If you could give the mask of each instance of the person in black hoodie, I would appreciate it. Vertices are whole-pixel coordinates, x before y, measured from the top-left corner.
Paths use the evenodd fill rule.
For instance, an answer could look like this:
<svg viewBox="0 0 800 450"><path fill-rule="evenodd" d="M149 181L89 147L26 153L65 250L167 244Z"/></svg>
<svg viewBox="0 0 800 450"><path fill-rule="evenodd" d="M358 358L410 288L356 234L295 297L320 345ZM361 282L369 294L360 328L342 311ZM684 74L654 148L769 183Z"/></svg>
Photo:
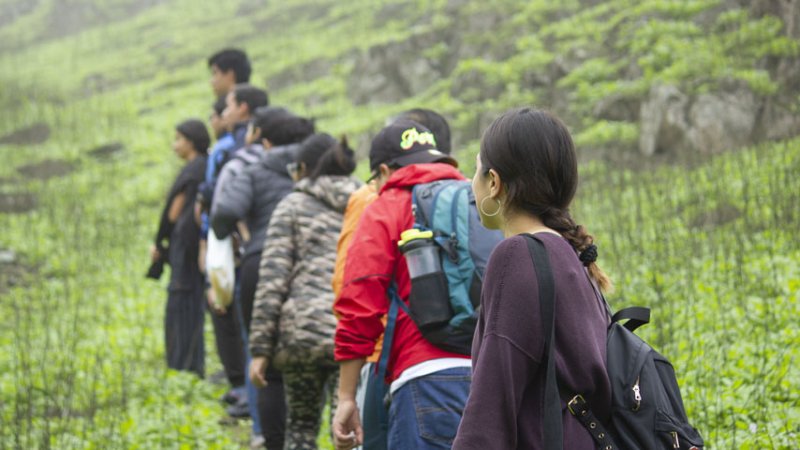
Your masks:
<svg viewBox="0 0 800 450"><path fill-rule="evenodd" d="M169 191L154 244L150 251L153 264L148 275L152 278L160 278L159 264L168 263L171 268L165 319L166 360L169 368L194 372L200 377L204 377L204 346L203 333L204 311L204 280L197 263L200 227L193 214L193 207L199 184L204 179L207 150L211 139L202 120L189 119L176 126L173 149L177 155L186 162Z"/></svg>

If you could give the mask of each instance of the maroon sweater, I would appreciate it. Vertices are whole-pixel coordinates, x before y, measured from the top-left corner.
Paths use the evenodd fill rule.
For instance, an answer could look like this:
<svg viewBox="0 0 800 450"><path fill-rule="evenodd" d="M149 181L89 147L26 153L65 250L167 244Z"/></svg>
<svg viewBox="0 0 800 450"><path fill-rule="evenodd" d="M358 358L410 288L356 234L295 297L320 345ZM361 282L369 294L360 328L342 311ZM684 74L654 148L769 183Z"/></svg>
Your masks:
<svg viewBox="0 0 800 450"><path fill-rule="evenodd" d="M472 347L473 371L470 393L453 449L542 449L542 401L545 382L544 345L536 274L524 236L515 236L502 241L491 255L484 280L479 321ZM607 316L604 306L594 292L584 268L570 244L562 237L549 233L539 233L550 258L556 292L555 323L555 350L557 375L560 389L582 394L602 421L609 417L610 385L605 368ZM562 401L564 449L594 449L595 445L587 431L568 411Z"/></svg>

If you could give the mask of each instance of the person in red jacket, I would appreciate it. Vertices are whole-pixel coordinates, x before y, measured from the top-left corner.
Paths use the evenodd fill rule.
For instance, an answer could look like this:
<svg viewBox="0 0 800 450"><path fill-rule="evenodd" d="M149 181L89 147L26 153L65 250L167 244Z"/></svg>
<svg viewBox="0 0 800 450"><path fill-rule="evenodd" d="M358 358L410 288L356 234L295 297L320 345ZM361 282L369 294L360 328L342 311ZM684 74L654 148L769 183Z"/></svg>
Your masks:
<svg viewBox="0 0 800 450"><path fill-rule="evenodd" d="M364 211L347 255L343 287L335 309L339 319L335 336L335 359L340 362L340 379L337 410L333 421L334 443L338 449L354 448L362 442L363 436L355 396L360 370L366 358L372 354L377 340L384 333L385 327L381 319L389 310L388 288L395 288L403 302L407 304L410 291L410 279L405 259L398 248L401 232L413 228L414 220L411 208L411 188L416 185L446 179L466 179L457 169L455 160L436 149L434 136L428 129L413 121L400 119L382 130L373 140L370 151L370 166L377 183L379 198ZM388 449L430 449L449 448L456 433L469 389L471 368L469 357L440 349L427 341L406 312L399 312L393 333L387 332L384 342L392 341L388 348L387 382L390 402L388 440Z"/></svg>

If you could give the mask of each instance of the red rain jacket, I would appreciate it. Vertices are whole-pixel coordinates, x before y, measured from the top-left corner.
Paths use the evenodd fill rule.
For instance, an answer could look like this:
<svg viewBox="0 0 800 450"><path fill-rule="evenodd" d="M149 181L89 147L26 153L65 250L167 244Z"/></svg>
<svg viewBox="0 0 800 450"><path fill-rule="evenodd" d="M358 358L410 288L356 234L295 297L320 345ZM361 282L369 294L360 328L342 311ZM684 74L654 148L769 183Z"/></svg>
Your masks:
<svg viewBox="0 0 800 450"><path fill-rule="evenodd" d="M405 258L398 248L401 233L413 227L414 221L411 211L411 188L415 185L443 179L466 179L457 169L445 163L416 164L397 169L381 189L378 199L366 208L357 228L347 255L344 274L344 287L334 308L339 318L335 336L335 360L340 361L367 357L372 354L377 340L385 330L381 319L388 311L390 303L387 294L387 289L393 280L397 283L398 293L407 304L411 286ZM387 370L387 381L392 382L406 369L419 363L434 359L451 357L468 358L470 357L445 351L426 341L409 316L400 310L398 317Z"/></svg>

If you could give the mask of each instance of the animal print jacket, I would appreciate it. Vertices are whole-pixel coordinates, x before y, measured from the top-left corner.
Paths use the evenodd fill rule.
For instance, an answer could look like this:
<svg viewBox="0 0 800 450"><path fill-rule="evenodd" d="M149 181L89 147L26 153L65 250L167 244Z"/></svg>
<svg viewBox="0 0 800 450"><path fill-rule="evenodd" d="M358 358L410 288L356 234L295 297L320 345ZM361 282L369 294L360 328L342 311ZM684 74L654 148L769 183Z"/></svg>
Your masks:
<svg viewBox="0 0 800 450"><path fill-rule="evenodd" d="M299 181L292 192L277 205L271 218L261 258L249 344L252 356L268 356L269 364L279 368L298 361L333 360L333 337L337 326L332 307L334 299L331 286L336 254L336 247L342 224L343 214L351 193L362 185L358 180L344 176L322 176L314 180L306 178Z"/></svg>

